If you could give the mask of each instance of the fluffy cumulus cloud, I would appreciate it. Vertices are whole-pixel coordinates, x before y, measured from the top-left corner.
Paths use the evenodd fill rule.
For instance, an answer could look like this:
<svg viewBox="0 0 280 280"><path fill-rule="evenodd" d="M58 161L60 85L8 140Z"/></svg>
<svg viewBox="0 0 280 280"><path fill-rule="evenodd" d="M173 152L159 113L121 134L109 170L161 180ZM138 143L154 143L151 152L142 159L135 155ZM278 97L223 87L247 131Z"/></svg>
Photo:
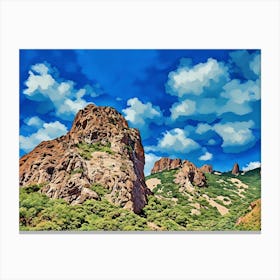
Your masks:
<svg viewBox="0 0 280 280"><path fill-rule="evenodd" d="M142 103L139 99L135 97L136 98L132 98L127 101L127 108L122 110L125 116L125 119L130 122L131 125L137 128L141 129L142 135L144 139L149 136L150 133L149 126L150 123L161 124L162 122L162 113L159 107L157 106L153 106L151 102L146 103Z"/></svg>
<svg viewBox="0 0 280 280"><path fill-rule="evenodd" d="M187 59L188 63L181 63L176 70L170 72L168 76L168 80L166 84L166 89L167 93L178 97L178 101L173 104L170 109L170 117L171 121L175 121L179 118L202 120L208 121L210 113L212 122L216 118L222 119L230 113L239 116L243 116L252 112L254 107L254 103L260 101L261 96L260 89L260 54L257 52L251 54L244 50L229 53L230 57L228 62L224 61L222 62L212 58L208 58L207 62L194 65ZM231 73L238 73L238 78L231 79Z"/></svg>
<svg viewBox="0 0 280 280"><path fill-rule="evenodd" d="M239 152L243 150L246 150L248 144L249 145L255 143L255 137L252 131L253 125L254 127L254 123L251 119L250 121L240 122L230 122L223 124L215 124L212 129L221 137L222 137L223 141L222 146L225 151L229 151L233 152L235 151L229 148L233 147L236 149L235 152Z"/></svg>
<svg viewBox="0 0 280 280"><path fill-rule="evenodd" d="M203 155L199 157L199 160L204 161L208 161L212 159L213 158L213 154L210 153L206 151L204 155L203 153Z"/></svg>
<svg viewBox="0 0 280 280"><path fill-rule="evenodd" d="M261 163L258 161L253 161L255 162L251 162L247 164L247 165L242 168L243 171L245 172L261 167Z"/></svg>
<svg viewBox="0 0 280 280"><path fill-rule="evenodd" d="M167 152L171 154L181 153L186 154L191 152L200 148L200 145L192 139L187 137L187 133L182 129L178 128L176 128L169 131L166 131L161 139L159 139L157 146L155 146L147 147L146 150L152 151L156 151Z"/></svg>
<svg viewBox="0 0 280 280"><path fill-rule="evenodd" d="M34 116L32 117L24 120L24 121L27 125L33 127L38 128L42 127L42 126L44 123L44 121L39 118L40 117Z"/></svg>
<svg viewBox="0 0 280 280"><path fill-rule="evenodd" d="M78 89L75 88L75 84L73 81L65 80L59 78L59 74L57 70L51 67L51 65L45 62L46 63L39 63L32 66L27 79L25 82L26 87L23 91L23 94L29 99L35 101L50 101L53 107L56 116L64 120L71 120L77 111L81 109L87 105L87 101L83 97L87 95L92 97L97 96L92 86L86 85L84 88Z"/></svg>
<svg viewBox="0 0 280 280"><path fill-rule="evenodd" d="M161 158L161 157L158 156L152 153L146 153L145 156L145 163L144 172L146 176L150 174L155 162Z"/></svg>
<svg viewBox="0 0 280 280"><path fill-rule="evenodd" d="M181 116L188 116L194 114L194 113L196 110L196 104L194 101L186 99L182 102L174 103L171 108L170 110L171 114L171 119L174 120Z"/></svg>
<svg viewBox="0 0 280 280"><path fill-rule="evenodd" d="M228 69L223 62L219 62L213 58L209 58L206 63L199 63L192 67L187 65L179 66L176 70L169 73L168 77L168 81L166 85L166 89L169 94L181 97L192 94L193 95L198 95L202 94L204 90L223 81L228 80Z"/></svg>
<svg viewBox="0 0 280 280"><path fill-rule="evenodd" d="M231 112L237 115L243 115L247 114L252 111L252 107L250 106L251 102L259 101L261 96L260 89L260 82L258 78L256 81L248 80L247 82L241 83L240 80L234 79L225 85L223 88L224 91L221 93L221 97L227 99L226 103L218 109L218 114L220 115L227 112Z"/></svg>
<svg viewBox="0 0 280 280"><path fill-rule="evenodd" d="M245 50L231 51L227 60L220 61L216 59L210 58L204 63L192 64L191 60L181 60L181 64L174 70L169 73L166 88L167 93L178 98L170 107L170 120L165 122L178 128L177 122L184 123L197 122L197 125L192 127L191 139L202 145L214 146L221 145L224 153L237 153L245 151L253 146L259 138L258 126L260 115L259 111L261 95L260 74L260 55L259 51L249 52ZM211 155L205 153L201 158L207 158ZM209 138L205 143L205 137Z"/></svg>
<svg viewBox="0 0 280 280"><path fill-rule="evenodd" d="M54 121L56 122L45 123L34 133L28 136L24 136L20 135L20 149L26 152L30 151L41 142L46 140L50 140L63 135L67 133L67 129L65 125L64 125L58 121ZM34 117L30 119L34 120Z"/></svg>

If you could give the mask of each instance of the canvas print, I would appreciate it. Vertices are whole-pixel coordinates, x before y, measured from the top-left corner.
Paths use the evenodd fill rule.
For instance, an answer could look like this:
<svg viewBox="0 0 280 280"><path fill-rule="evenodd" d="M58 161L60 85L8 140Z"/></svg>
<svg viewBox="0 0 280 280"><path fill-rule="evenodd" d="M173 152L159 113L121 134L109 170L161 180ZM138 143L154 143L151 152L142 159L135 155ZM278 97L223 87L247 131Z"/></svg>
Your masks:
<svg viewBox="0 0 280 280"><path fill-rule="evenodd" d="M47 50L20 50L20 97L19 231L121 231L261 231L261 51L252 49L212 50L167 49L155 50L128 49L70 50L51 49Z"/></svg>

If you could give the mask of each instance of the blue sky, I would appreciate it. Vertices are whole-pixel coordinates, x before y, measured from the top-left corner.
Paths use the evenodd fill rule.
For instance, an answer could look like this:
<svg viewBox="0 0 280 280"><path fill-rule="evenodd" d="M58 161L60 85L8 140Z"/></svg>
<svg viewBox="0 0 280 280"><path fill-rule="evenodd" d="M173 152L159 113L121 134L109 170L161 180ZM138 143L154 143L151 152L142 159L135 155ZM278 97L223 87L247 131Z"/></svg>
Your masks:
<svg viewBox="0 0 280 280"><path fill-rule="evenodd" d="M255 50L20 50L20 156L30 151L43 140L52 139L67 133L78 110L91 103L101 106L112 106L124 115L130 126L140 130L146 156L145 172L148 174L154 162L163 156L187 159L199 166L206 164L212 164L215 170L226 171L231 169L234 162L238 162L241 168L249 169L260 165L260 144L261 128L260 111L261 105L260 80L260 50Z"/></svg>

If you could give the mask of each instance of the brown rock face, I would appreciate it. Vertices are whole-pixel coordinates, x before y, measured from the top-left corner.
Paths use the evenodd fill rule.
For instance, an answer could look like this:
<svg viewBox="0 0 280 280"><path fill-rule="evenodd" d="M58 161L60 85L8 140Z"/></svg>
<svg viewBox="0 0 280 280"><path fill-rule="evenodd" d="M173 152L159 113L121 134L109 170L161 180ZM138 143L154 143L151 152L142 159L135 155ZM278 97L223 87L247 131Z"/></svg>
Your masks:
<svg viewBox="0 0 280 280"><path fill-rule="evenodd" d="M238 163L235 163L232 170L232 174L234 175L238 175L240 172Z"/></svg>
<svg viewBox="0 0 280 280"><path fill-rule="evenodd" d="M182 167L176 175L174 182L180 185L181 187L181 192L185 189L191 192L194 188L194 186L203 187L205 187L207 182L206 183L206 178L203 172L192 163L186 160L185 159L182 163Z"/></svg>
<svg viewBox="0 0 280 280"><path fill-rule="evenodd" d="M206 165L204 165L199 169L204 173L212 173L213 171L212 165L210 165L204 164Z"/></svg>
<svg viewBox="0 0 280 280"><path fill-rule="evenodd" d="M28 154L24 155L20 160L20 186L27 186L31 184L44 184L41 191L50 197L55 198L62 198L73 204L81 203L88 199L100 199L99 195L94 191L94 185L99 185L107 191L106 198L113 203L132 210L136 213L140 213L147 202L147 196L150 192L146 185L143 171L145 162L144 153L140 135L138 130L133 128L129 128L127 123L123 116L114 109L109 107L99 107L91 104L77 113L71 129L66 135L50 141L44 141Z"/></svg>
<svg viewBox="0 0 280 280"><path fill-rule="evenodd" d="M163 158L159 159L161 160L156 161L151 171L151 175L152 174L160 172L167 170L175 169L181 167L182 162L181 159L177 159Z"/></svg>

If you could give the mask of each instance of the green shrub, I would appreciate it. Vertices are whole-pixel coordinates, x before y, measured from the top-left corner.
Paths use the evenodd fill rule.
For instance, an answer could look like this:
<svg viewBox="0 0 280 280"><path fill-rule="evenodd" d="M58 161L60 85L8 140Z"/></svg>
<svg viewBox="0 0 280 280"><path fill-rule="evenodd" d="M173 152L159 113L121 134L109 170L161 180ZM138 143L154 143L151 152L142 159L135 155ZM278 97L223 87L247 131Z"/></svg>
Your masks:
<svg viewBox="0 0 280 280"><path fill-rule="evenodd" d="M97 142L92 144L88 144L84 142L80 143L78 143L77 146L79 150L80 155L85 159L88 160L92 158L92 153L96 151L98 151L105 152L110 154L114 154L114 153L111 149L111 144L112 143L108 142L105 144L100 143L102 142Z"/></svg>
<svg viewBox="0 0 280 280"><path fill-rule="evenodd" d="M110 190L99 184L94 184L89 188L94 191L100 196L104 196L106 194L110 193Z"/></svg>
<svg viewBox="0 0 280 280"><path fill-rule="evenodd" d="M78 174L79 173L83 173L83 169L79 168L77 169L76 169L72 171L71 170L71 175Z"/></svg>

